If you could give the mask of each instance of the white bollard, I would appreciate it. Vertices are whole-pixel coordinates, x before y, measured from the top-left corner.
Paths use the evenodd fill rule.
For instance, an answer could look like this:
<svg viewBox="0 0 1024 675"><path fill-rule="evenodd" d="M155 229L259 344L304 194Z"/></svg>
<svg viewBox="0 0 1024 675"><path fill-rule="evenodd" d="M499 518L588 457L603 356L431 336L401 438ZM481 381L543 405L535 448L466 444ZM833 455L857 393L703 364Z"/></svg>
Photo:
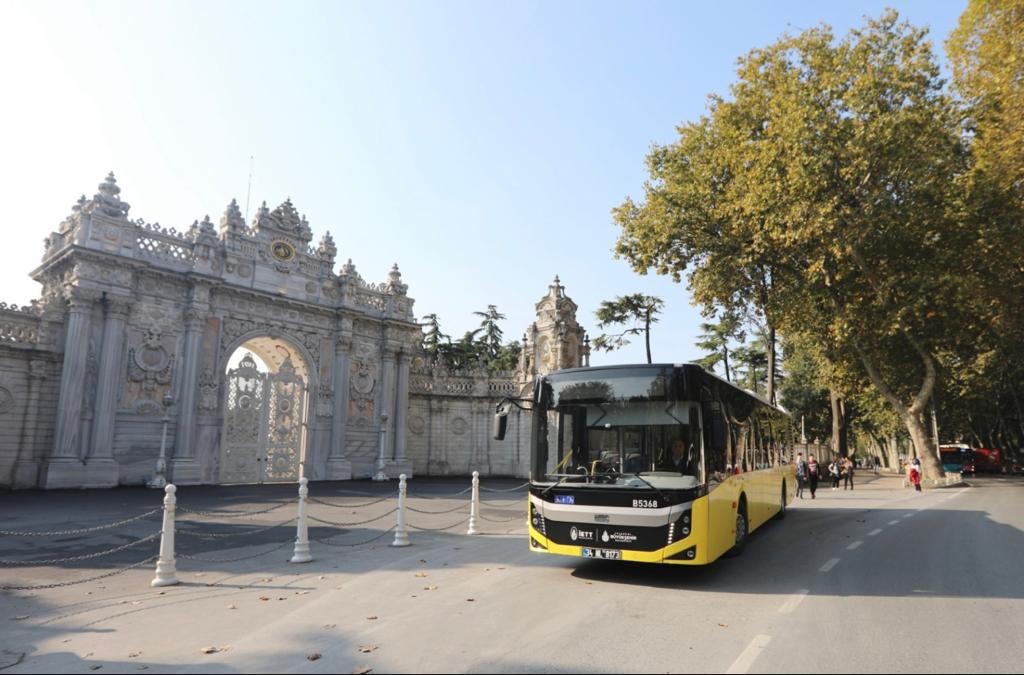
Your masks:
<svg viewBox="0 0 1024 675"><path fill-rule="evenodd" d="M475 535L479 534L477 527L477 523L479 512L479 471L473 471L472 485L471 508L469 524L467 535Z"/></svg>
<svg viewBox="0 0 1024 675"><path fill-rule="evenodd" d="M400 475L398 502L397 520L395 536L391 546L396 547L410 546L410 542L405 522L405 502L407 490L406 477L405 473Z"/></svg>
<svg viewBox="0 0 1024 675"><path fill-rule="evenodd" d="M157 587L175 585L180 583L176 576L176 567L174 550L175 542L175 530L176 486L168 483L165 488L164 508L160 549L155 578L151 581L151 587Z"/></svg>
<svg viewBox="0 0 1024 675"><path fill-rule="evenodd" d="M306 563L313 560L311 553L308 535L308 529L306 515L306 501L308 494L308 479L304 476L299 479L299 495L298 514L297 533L293 555L289 562L294 563Z"/></svg>

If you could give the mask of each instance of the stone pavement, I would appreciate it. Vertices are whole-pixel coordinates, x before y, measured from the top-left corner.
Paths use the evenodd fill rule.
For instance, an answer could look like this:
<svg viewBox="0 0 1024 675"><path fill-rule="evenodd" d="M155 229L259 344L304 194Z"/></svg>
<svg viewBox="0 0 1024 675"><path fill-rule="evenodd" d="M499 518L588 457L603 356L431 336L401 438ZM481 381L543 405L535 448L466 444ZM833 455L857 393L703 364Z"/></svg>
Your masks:
<svg viewBox="0 0 1024 675"><path fill-rule="evenodd" d="M466 536L469 512L469 480L410 480L406 515L412 547L393 548L398 482L312 483L309 506L310 536L314 562L298 565L288 563L295 540L296 485L279 485L181 488L178 492L177 559L179 586L150 588L156 562L121 571L157 553L158 538L110 555L82 561L27 567L0 566L0 586L18 587L57 584L57 588L0 591L0 668L13 672L85 672L102 668L104 672L180 672L194 666L199 672L213 672L226 661L236 662L230 670L260 671L259 664L244 659L274 645L260 644L240 653L238 646L245 636L273 620L294 627L318 605L327 611L314 636L333 646L338 636L324 625L345 625L346 618L334 615L339 590L349 590L344 601L367 607L359 615L395 611L381 590L393 585L396 570L405 585L426 595L454 570L490 565L495 544L525 553L525 491L522 481L491 479L481 482L480 536ZM137 541L160 530L160 512L109 530L79 532L100 525L135 517L160 507L163 492L139 487L100 491L19 492L0 494L0 530L66 532L41 538L0 536L0 560L57 560L104 551ZM316 646L305 648L299 640L302 664L312 665ZM116 574L84 583L72 583L112 572ZM224 516L265 511L249 518ZM353 668L361 653L352 648Z"/></svg>

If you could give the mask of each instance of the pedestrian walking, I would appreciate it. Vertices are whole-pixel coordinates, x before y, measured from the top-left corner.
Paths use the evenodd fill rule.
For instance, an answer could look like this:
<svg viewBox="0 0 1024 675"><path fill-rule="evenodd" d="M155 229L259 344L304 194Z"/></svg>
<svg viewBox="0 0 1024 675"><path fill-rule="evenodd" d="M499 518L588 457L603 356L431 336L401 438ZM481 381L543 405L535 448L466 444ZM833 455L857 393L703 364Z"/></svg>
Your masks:
<svg viewBox="0 0 1024 675"><path fill-rule="evenodd" d="M840 479L840 471L838 463L838 460L833 460L828 466L829 476L831 483L831 487L833 491L838 490Z"/></svg>
<svg viewBox="0 0 1024 675"><path fill-rule="evenodd" d="M848 489L853 490L854 486L853 480L855 465L851 457L847 457L844 461L842 472L843 478L844 479L843 486L844 490Z"/></svg>
<svg viewBox="0 0 1024 675"><path fill-rule="evenodd" d="M919 458L915 457L909 466L909 480L914 485L915 491L920 492L921 490L921 466Z"/></svg>
<svg viewBox="0 0 1024 675"><path fill-rule="evenodd" d="M803 458L802 453L798 453L796 460L796 471L797 489L796 494L797 498L804 499L803 494L808 472L808 464Z"/></svg>
<svg viewBox="0 0 1024 675"><path fill-rule="evenodd" d="M812 500L814 500L819 478L819 466L814 456L809 454L807 465L807 478Z"/></svg>

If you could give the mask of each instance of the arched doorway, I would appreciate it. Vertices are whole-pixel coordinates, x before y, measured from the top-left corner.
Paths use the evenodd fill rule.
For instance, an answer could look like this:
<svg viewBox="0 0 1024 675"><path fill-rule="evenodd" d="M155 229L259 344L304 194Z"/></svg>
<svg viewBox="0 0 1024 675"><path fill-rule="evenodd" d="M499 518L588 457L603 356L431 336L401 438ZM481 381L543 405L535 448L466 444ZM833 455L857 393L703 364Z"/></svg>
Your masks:
<svg viewBox="0 0 1024 675"><path fill-rule="evenodd" d="M227 364L219 483L295 482L301 475L306 453L308 413L309 369L302 355L287 342L277 338L259 337L248 340L235 350Z"/></svg>

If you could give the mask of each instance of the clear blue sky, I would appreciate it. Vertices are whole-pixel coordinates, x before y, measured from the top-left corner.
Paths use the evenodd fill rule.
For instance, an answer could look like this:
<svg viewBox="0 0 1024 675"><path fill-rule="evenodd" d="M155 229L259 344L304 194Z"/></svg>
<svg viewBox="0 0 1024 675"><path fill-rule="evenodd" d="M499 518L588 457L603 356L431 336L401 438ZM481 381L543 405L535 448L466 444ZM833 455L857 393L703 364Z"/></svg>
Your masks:
<svg viewBox="0 0 1024 675"><path fill-rule="evenodd" d="M700 116L710 93L727 94L738 57L789 32L828 22L840 35L891 5L913 24L929 26L938 51L966 6L965 0L894 0L890 2L444 2L53 2L5 0L0 5L0 187L4 196L5 243L0 248L1 301L25 303L39 292L27 275L41 260L43 239L66 216L80 193L91 195L107 171L114 170L134 217L182 229L207 213L216 222L233 196L245 207L250 156L255 156L250 215L263 199L272 208L288 197L307 215L317 240L328 229L339 247L338 266L350 257L366 280L383 282L392 263L398 262L420 317L435 311L453 339L479 323L472 313L494 303L509 318L502 324L508 339L521 337L555 273L580 307L579 320L596 336L593 313L602 300L640 291L666 300L665 316L654 332L654 359L681 362L701 356L693 345L701 319L684 285L654 276L637 276L611 253L618 233L609 213L626 195L640 196L650 144L672 142L677 124ZM594 364L644 360L642 343L594 359Z"/></svg>

